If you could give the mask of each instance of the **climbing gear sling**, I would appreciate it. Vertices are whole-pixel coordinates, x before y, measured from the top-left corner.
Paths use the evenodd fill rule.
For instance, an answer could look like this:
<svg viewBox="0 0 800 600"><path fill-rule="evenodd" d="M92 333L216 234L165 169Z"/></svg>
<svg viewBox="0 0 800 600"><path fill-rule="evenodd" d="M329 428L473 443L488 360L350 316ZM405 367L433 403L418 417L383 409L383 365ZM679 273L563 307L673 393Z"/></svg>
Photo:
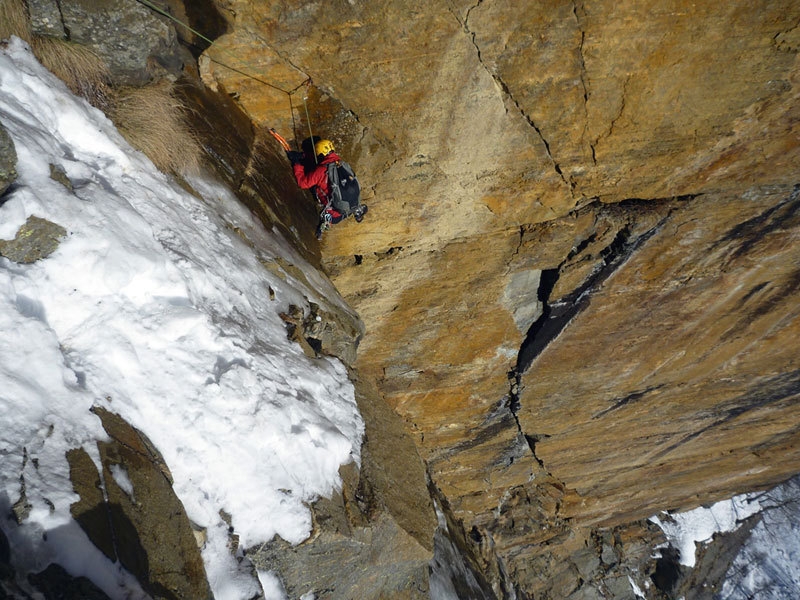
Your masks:
<svg viewBox="0 0 800 600"><path fill-rule="evenodd" d="M290 152L291 148L285 138L279 134L277 132L274 128L269 128L269 132L281 145L286 152Z"/></svg>

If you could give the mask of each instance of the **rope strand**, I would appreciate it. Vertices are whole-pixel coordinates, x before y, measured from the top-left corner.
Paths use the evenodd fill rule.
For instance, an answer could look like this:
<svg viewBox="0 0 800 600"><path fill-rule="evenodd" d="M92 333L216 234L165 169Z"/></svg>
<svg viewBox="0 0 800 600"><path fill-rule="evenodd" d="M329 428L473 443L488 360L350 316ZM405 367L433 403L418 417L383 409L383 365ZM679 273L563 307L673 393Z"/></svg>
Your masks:
<svg viewBox="0 0 800 600"><path fill-rule="evenodd" d="M238 57L218 46L215 46L215 42L185 23L154 4L149 0L136 0L137 2L180 25L209 44L209 48L213 46L219 52L234 58L238 61ZM237 68L231 66L209 55L210 60L232 71L254 80L262 84L282 92L290 96L302 87L311 81L310 77L291 90L287 90Z"/></svg>
<svg viewBox="0 0 800 600"><path fill-rule="evenodd" d="M315 164L318 164L316 153L313 149L314 145L314 138L311 127L311 122L306 101L307 99L307 95L303 95L303 101L305 109L306 117L309 130L311 145L312 143L312 151L314 155Z"/></svg>
<svg viewBox="0 0 800 600"><path fill-rule="evenodd" d="M311 78L307 76L305 80L290 90L285 89L223 62L207 53L208 58L219 65L243 76L286 94L289 98L290 112L292 119L292 127L295 138L295 143L299 145L292 96L303 87L311 84ZM215 50L232 57L239 61L238 57L222 48L215 46L215 42L179 19L169 13L149 0L135 0L144 6L173 21L209 44L209 49L213 46ZM314 139L307 104L307 89L303 101L312 147ZM318 162L315 154L314 161Z"/></svg>

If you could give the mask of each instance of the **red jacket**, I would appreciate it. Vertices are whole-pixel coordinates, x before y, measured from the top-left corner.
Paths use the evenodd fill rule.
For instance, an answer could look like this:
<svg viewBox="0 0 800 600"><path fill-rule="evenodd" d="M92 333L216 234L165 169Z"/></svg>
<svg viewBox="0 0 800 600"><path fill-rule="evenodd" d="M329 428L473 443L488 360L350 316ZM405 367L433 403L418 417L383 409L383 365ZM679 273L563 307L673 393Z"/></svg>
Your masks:
<svg viewBox="0 0 800 600"><path fill-rule="evenodd" d="M337 153L332 152L327 155L317 164L309 165L307 163L297 163L293 164L293 171L298 184L302 189L312 189L320 203L324 206L329 201L330 187L327 175L327 165L334 162L341 160Z"/></svg>

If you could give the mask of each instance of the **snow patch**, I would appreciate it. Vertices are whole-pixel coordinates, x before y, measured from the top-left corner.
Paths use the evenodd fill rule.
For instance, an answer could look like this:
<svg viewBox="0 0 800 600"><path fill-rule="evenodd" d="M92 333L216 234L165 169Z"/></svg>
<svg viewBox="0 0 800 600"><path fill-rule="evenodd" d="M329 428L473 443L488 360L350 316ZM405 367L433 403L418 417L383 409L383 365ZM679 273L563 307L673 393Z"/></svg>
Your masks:
<svg viewBox="0 0 800 600"><path fill-rule="evenodd" d="M694 567L696 558L696 545L708 542L715 533L735 530L743 520L759 511L761 507L754 495L746 494L718 502L707 508L703 507L680 513L664 513L649 518L662 529L671 545L680 551L680 563L689 567Z"/></svg>
<svg viewBox="0 0 800 600"><path fill-rule="evenodd" d="M219 516L227 512L244 548L279 537L296 544L311 532L309 503L340 488L339 465L358 460L364 427L344 365L330 358L309 359L287 336L280 314L293 304L309 311L309 302L344 304L328 280L305 262L280 235L265 230L221 183L199 177L190 181L198 196L188 193L129 146L103 114L69 92L64 85L37 63L26 44L15 38L0 53L0 118L14 143L18 157L18 182L0 203L0 237L10 239L31 214L64 226L68 233L52 256L25 266L0 258L0 450L0 508L9 509L24 496L31 509L19 526L6 518L1 525L16 550L31 550L14 564L21 573L57 562L75 575L86 575L112 598L138 598L138 587L119 567L99 557L70 515L69 506L78 500L72 489L65 452L81 446L98 462L96 442L107 437L91 408L96 405L118 414L152 440L174 476L174 489L193 523L208 530L203 556L214 595L218 600L254 598L261 584L226 550L228 525ZM276 276L258 260L282 260L301 269L305 281ZM50 178L51 166L62 170L72 180L72 191ZM112 470L114 480L132 497L135 492L126 473ZM260 255L233 230L244 231Z"/></svg>
<svg viewBox="0 0 800 600"><path fill-rule="evenodd" d="M134 488L126 470L122 465L110 465L110 471L115 482L130 499L132 503L135 503Z"/></svg>

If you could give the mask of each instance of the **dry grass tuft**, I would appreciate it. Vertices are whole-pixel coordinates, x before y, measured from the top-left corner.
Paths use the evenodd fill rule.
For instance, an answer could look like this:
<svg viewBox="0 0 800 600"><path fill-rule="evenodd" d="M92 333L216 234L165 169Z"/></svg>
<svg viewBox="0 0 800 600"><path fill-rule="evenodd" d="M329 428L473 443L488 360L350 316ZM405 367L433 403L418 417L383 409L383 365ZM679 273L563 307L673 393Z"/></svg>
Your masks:
<svg viewBox="0 0 800 600"><path fill-rule="evenodd" d="M66 84L73 93L83 97L94 106L103 110L108 109L110 90L110 72L104 60L98 56L88 47L57 38L40 36L34 36L32 43L32 48L35 55L40 62Z"/></svg>
<svg viewBox="0 0 800 600"><path fill-rule="evenodd" d="M103 109L107 106L110 76L109 71L104 61L88 48L84 46L53 37L34 35L31 30L29 16L24 0L0 0L0 39L7 39L14 35L29 43L36 58L49 70L66 83L72 92L85 98L96 107Z"/></svg>
<svg viewBox="0 0 800 600"><path fill-rule="evenodd" d="M7 39L14 35L30 43L32 36L29 18L26 6L24 0L0 0L0 39Z"/></svg>
<svg viewBox="0 0 800 600"><path fill-rule="evenodd" d="M118 89L109 115L116 125L118 129L132 146L147 155L160 170L180 175L194 173L199 170L201 159L201 150L200 145L190 129L187 120L184 106L173 94L173 84L166 79L143 87Z"/></svg>
<svg viewBox="0 0 800 600"><path fill-rule="evenodd" d="M68 86L72 92L87 99L91 104L105 112L115 123L118 129L131 145L148 156L160 170L178 175L186 175L198 172L201 164L202 150L186 119L186 109L173 93L173 85L168 79L139 88L112 88L109 66L88 47L57 38L32 34L25 0L0 0L0 40L16 35L30 44L37 59Z"/></svg>

